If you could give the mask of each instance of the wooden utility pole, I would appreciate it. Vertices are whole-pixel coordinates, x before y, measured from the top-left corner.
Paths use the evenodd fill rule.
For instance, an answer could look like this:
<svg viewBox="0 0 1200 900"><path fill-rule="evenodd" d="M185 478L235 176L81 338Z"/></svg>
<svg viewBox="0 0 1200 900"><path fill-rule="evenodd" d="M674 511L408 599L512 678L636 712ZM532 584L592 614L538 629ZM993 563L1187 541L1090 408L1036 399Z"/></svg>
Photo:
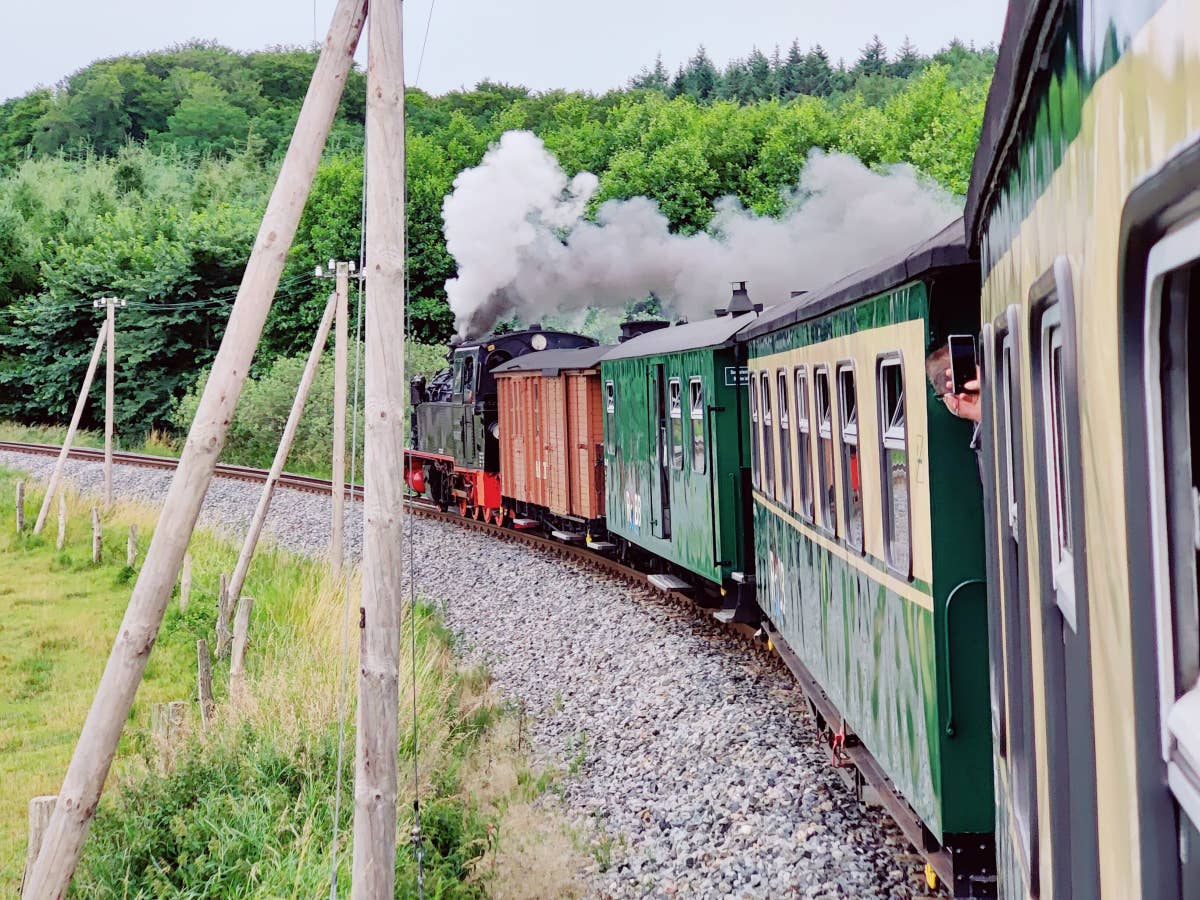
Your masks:
<svg viewBox="0 0 1200 900"><path fill-rule="evenodd" d="M367 900L393 896L397 821L398 658L401 624L403 524L404 327L405 159L402 0L372 0L370 10L366 126L366 374L364 494L365 527L362 572L360 667L357 715L352 899Z"/></svg>
<svg viewBox="0 0 1200 900"><path fill-rule="evenodd" d="M345 483L346 412L347 398L349 265L345 262L337 262L335 268L336 311L335 316L335 366L332 463L331 479L332 483L331 562L334 574L340 574L344 561Z"/></svg>
<svg viewBox="0 0 1200 900"><path fill-rule="evenodd" d="M111 505L113 498L113 482L112 478L113 456L115 380L115 309L119 306L123 308L127 305L124 299L109 297L94 301L94 306L106 308L106 353L105 418L105 445L103 486L105 503Z"/></svg>
<svg viewBox="0 0 1200 900"><path fill-rule="evenodd" d="M274 190L267 206L229 321L129 604L60 791L55 811L24 893L25 900L62 897L69 886L121 734L159 628L263 328L336 111L365 19L366 0L339 0Z"/></svg>
<svg viewBox="0 0 1200 900"><path fill-rule="evenodd" d="M292 445L319 362L327 340L335 309L335 295L330 295L295 396L288 418L269 472L263 486L256 509L249 526L228 588L231 601L236 601L240 596L272 499Z"/></svg>
<svg viewBox="0 0 1200 900"><path fill-rule="evenodd" d="M106 321L101 326L66 436L51 474L33 532L36 535L40 534L48 516L50 504L58 490L60 479L84 410L108 331L108 325Z"/></svg>

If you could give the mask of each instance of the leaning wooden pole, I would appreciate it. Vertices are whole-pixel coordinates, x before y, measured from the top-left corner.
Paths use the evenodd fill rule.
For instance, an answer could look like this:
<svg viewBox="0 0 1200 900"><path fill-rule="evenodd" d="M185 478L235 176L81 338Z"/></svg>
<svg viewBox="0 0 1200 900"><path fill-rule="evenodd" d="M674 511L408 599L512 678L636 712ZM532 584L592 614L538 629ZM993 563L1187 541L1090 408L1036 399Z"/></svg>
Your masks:
<svg viewBox="0 0 1200 900"><path fill-rule="evenodd" d="M341 261L336 264L336 278L335 285L337 304L335 319L335 360L333 434L331 477L332 486L331 507L332 514L330 552L332 569L335 574L340 574L344 560L346 411L347 401L348 331L348 304L349 282L348 263Z"/></svg>
<svg viewBox="0 0 1200 900"><path fill-rule="evenodd" d="M65 464L82 416L98 365L100 355L105 345L108 326L106 321L101 326L66 436L51 474L33 532L36 535L41 533L48 516L50 505L57 492Z"/></svg>
<svg viewBox="0 0 1200 900"><path fill-rule="evenodd" d="M273 496L294 440L299 424L329 333L336 306L336 295L330 295L313 344L270 470L264 483L255 512L243 542L239 557L228 587L229 596L237 600L241 594Z"/></svg>
<svg viewBox="0 0 1200 900"><path fill-rule="evenodd" d="M371 0L367 86L366 140L367 209L366 216L366 372L364 498L365 527L362 572L360 671L358 689L352 898L363 900L393 896L396 852L398 765L398 676L402 589L403 511L404 308L405 174L402 0Z"/></svg>
<svg viewBox="0 0 1200 900"><path fill-rule="evenodd" d="M222 340L131 599L62 786L50 826L23 896L27 898L59 898L65 894L76 866L114 754L159 627L262 330L338 104L364 22L366 0L339 0L288 150L268 205Z"/></svg>

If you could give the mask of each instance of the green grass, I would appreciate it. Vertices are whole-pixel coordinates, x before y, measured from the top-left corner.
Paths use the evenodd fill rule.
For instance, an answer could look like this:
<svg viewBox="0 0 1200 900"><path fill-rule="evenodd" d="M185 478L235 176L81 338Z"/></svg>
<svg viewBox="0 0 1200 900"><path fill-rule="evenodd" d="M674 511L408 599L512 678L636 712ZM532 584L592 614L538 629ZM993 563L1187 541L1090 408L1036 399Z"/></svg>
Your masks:
<svg viewBox="0 0 1200 900"><path fill-rule="evenodd" d="M337 758L338 687L343 664L351 673L338 863L342 891L348 889L353 807L355 638L348 661L342 657L343 600L356 607L358 586L334 581L324 565L261 547L244 590L254 598L246 696L227 697L227 662L213 662L218 725L202 734L195 702L190 702L184 735L165 749L148 734L151 703L194 698L196 639L205 637L213 648L218 573L232 570L237 548L202 531L191 540L193 591L185 614L173 596L128 721L72 890L75 897L314 897L327 891ZM417 607L415 661L407 630L415 619L406 613L401 663L400 780L397 874L398 896L415 894L416 864L411 844L413 755L419 745L426 894L431 897L480 897L499 885L506 896L569 896L578 867L565 827L535 801L553 782L552 774L536 770L519 745L517 718L494 696L486 670L456 666L450 634L430 607ZM68 494L70 526L65 550L55 551L53 515L43 538L14 533L14 474L0 469L0 784L0 896L16 893L24 861L28 799L57 791L138 573L125 566L124 552L129 523L138 524L142 559L154 526L154 511L121 503L104 514L104 559L95 567L90 560L90 500ZM416 733L407 704L415 676L419 701ZM41 494L27 490L27 523L34 520Z"/></svg>

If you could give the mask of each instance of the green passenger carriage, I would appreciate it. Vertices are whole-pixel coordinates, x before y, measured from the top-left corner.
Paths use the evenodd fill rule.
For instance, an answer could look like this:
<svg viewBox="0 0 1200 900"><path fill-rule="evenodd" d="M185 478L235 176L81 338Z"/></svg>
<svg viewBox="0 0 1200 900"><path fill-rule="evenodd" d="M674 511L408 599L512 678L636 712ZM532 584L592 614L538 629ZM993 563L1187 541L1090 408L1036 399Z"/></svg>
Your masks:
<svg viewBox="0 0 1200 900"><path fill-rule="evenodd" d="M836 764L847 747L865 747L885 777L896 819L958 895L985 895L995 890L992 781L987 654L988 631L981 487L969 426L949 413L927 380L926 359L953 334L978 331L978 266L968 258L961 219L913 251L768 311L737 337L748 346L750 440L753 463L753 526L759 601L773 642L806 686L823 699L832 738Z"/></svg>
<svg viewBox="0 0 1200 900"><path fill-rule="evenodd" d="M653 578L660 587L696 589L699 598L712 597L734 586L752 588L747 567L752 565L752 546L745 526L748 498L744 482L749 473L747 432L744 426L744 365L733 336L754 319L750 314L723 317L652 331L626 341L601 360L604 418L607 528L626 557L654 556L666 571Z"/></svg>

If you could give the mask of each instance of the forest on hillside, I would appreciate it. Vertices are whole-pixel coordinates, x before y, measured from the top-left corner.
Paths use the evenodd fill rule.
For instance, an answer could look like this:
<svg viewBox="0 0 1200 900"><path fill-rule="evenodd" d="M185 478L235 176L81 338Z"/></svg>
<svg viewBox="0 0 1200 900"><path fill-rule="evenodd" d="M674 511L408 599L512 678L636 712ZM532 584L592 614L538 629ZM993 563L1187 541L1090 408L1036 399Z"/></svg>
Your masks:
<svg viewBox="0 0 1200 900"><path fill-rule="evenodd" d="M241 54L212 44L191 44L169 50L96 62L58 84L0 104L0 418L41 421L66 417L98 323L92 299L116 294L129 302L119 315L118 422L124 433L138 433L170 423L172 408L202 374L215 353L258 223L315 62L315 53L291 48ZM907 44L891 55L876 37L853 64L833 63L820 47L750 54L718 70L702 47L672 74L660 59L631 78L627 87L600 95L567 91L532 92L524 88L488 82L436 97L415 89L407 94L408 132L410 335L425 342L445 341L453 329L443 285L455 272L442 232L442 204L459 172L476 164L506 130L527 129L541 137L569 175L588 170L600 177L594 203L643 195L656 201L676 231L689 234L707 228L717 200L730 195L760 216L780 214L811 149L846 152L875 167L905 162L955 194L964 194L995 54L956 43L929 57ZM365 80L360 70L352 74L281 284L255 370L303 351L311 339L329 287L311 276L318 263L359 256Z"/></svg>

